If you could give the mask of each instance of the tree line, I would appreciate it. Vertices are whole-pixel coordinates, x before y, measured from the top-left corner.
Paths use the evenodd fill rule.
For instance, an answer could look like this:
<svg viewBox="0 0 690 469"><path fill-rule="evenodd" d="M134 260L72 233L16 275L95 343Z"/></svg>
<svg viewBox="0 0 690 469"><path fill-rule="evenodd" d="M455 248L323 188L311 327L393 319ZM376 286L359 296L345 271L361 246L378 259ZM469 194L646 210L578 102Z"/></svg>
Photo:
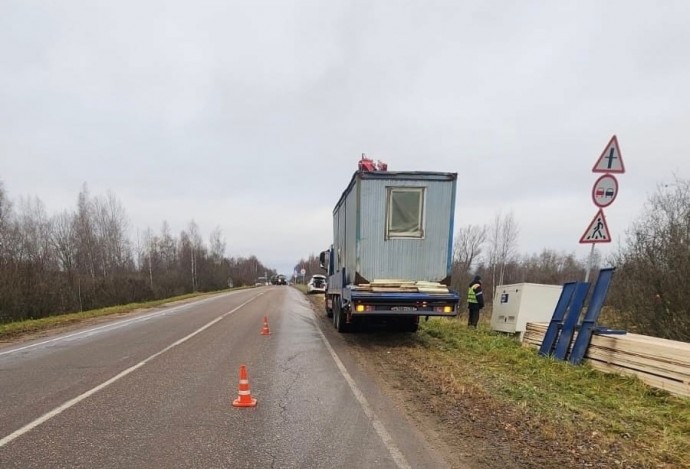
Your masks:
<svg viewBox="0 0 690 469"><path fill-rule="evenodd" d="M128 236L128 223L125 210L113 194L93 197L84 184L77 198L76 208L49 216L43 203L37 198L22 198L15 204L9 199L0 180L0 323L4 323L123 304L166 298L188 293L220 290L229 286L254 285L258 276L275 274L275 270L269 268L255 257L225 257L226 244L218 227L212 232L207 243L200 236L198 227L193 221L177 235L172 234L167 223L162 221L160 232L154 233L150 228L138 235L134 243Z"/></svg>

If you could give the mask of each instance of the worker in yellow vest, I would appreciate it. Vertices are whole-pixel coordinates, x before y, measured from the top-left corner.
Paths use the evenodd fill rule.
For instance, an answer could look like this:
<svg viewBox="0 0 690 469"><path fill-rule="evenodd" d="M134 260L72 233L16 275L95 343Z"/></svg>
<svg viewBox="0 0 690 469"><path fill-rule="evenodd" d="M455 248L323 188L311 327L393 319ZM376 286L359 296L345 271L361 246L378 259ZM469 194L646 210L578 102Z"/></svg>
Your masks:
<svg viewBox="0 0 690 469"><path fill-rule="evenodd" d="M467 297L468 301L469 316L468 321L468 327L476 328L479 319L480 311L484 306L484 299L482 290L481 277L477 274L470 284L468 289L468 293Z"/></svg>

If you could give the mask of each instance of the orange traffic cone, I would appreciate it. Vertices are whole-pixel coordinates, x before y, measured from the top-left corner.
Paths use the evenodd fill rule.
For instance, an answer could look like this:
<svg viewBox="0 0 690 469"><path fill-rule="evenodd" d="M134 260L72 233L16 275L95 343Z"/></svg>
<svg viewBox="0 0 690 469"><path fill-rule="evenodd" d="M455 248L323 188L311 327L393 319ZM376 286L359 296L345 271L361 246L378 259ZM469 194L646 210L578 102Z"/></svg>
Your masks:
<svg viewBox="0 0 690 469"><path fill-rule="evenodd" d="M261 330L261 335L269 335L271 334L269 328L267 318L265 315L263 321L263 326Z"/></svg>
<svg viewBox="0 0 690 469"><path fill-rule="evenodd" d="M251 397L247 370L245 365L240 365L239 381L239 385L238 398L233 401L233 406L238 407L253 407L257 405L257 400Z"/></svg>

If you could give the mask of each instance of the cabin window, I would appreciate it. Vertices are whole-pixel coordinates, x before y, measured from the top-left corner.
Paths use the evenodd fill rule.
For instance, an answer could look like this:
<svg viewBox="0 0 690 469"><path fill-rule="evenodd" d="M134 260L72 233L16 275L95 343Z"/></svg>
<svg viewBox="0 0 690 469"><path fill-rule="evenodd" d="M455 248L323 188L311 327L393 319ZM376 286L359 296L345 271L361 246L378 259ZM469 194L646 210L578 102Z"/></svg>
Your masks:
<svg viewBox="0 0 690 469"><path fill-rule="evenodd" d="M423 225L424 215L424 188L396 188L388 187L387 206L386 239L397 238L422 238L424 234Z"/></svg>

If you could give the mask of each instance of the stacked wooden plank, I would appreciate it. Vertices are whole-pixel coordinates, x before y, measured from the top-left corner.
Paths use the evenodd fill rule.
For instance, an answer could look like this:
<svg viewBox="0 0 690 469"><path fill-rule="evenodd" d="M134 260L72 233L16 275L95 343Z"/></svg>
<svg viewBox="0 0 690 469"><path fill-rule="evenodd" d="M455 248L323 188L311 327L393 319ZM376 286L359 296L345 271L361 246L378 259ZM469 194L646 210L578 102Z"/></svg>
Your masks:
<svg viewBox="0 0 690 469"><path fill-rule="evenodd" d="M428 293L449 293L448 287L444 285L437 282L417 281L415 284L419 292Z"/></svg>
<svg viewBox="0 0 690 469"><path fill-rule="evenodd" d="M673 394L690 397L690 343L681 342L634 334L615 335L594 335L586 354L585 358L592 367L598 370L606 372L633 375L637 377L648 385L665 390ZM547 328L548 324L544 323L527 323L526 331L523 337L523 344L536 347L540 346Z"/></svg>
<svg viewBox="0 0 690 469"><path fill-rule="evenodd" d="M376 279L367 284L359 284L352 287L354 290L378 292L412 292L435 293L448 293L449 291L446 286L437 282L403 280L395 279Z"/></svg>
<svg viewBox="0 0 690 469"><path fill-rule="evenodd" d="M526 346L531 346L536 348L540 347L549 324L545 323L538 323L528 322L526 325L525 332L522 339L522 344Z"/></svg>

